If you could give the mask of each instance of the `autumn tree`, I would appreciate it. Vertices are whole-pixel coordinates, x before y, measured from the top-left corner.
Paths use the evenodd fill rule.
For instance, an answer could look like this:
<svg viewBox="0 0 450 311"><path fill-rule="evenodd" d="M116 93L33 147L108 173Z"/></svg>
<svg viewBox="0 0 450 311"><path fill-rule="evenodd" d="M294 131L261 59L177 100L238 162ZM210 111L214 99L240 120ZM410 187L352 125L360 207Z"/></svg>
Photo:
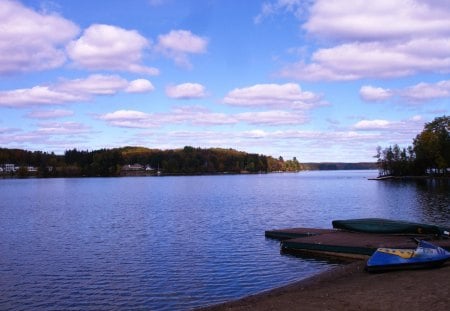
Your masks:
<svg viewBox="0 0 450 311"><path fill-rule="evenodd" d="M447 168L450 168L450 117L444 116L433 119L435 120L425 124L424 130L414 139L413 143L416 156L417 167L424 172L429 171L441 174L446 173Z"/></svg>
<svg viewBox="0 0 450 311"><path fill-rule="evenodd" d="M377 162L381 176L386 175L399 176L414 175L437 174L444 175L449 173L450 163L450 117L443 116L435 118L432 122L426 123L423 130L413 141L413 146L401 149L398 145L390 146L384 149L377 147Z"/></svg>

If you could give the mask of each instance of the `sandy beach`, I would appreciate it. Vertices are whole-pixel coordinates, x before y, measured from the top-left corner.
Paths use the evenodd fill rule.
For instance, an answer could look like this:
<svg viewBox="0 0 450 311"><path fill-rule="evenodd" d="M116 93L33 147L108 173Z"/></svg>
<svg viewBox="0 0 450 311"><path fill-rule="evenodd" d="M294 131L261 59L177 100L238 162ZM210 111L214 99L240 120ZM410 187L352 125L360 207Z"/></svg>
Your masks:
<svg viewBox="0 0 450 311"><path fill-rule="evenodd" d="M371 274L364 271L364 261L359 261L342 266L290 285L234 301L201 309L207 311L269 310L409 310L450 310L450 263L436 269L395 271L385 273Z"/></svg>

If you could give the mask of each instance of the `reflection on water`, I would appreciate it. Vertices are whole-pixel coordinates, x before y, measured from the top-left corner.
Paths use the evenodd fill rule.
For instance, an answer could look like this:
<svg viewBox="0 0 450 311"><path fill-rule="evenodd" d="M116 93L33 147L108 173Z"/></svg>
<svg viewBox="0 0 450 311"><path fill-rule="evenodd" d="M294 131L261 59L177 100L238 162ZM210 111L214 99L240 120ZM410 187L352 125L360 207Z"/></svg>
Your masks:
<svg viewBox="0 0 450 311"><path fill-rule="evenodd" d="M267 229L294 227L309 227L330 228L332 219L371 217L380 217L433 223L450 226L450 193L448 180L392 181L370 181L366 178L376 176L376 171L332 171L289 174L137 178L35 179L0 180L0 309L73 309L96 310L125 309L183 310L249 295L307 277L329 268L336 264L329 261L280 255L278 241L263 238Z"/></svg>
<svg viewBox="0 0 450 311"><path fill-rule="evenodd" d="M415 181L416 195L418 210L422 212L422 216L421 218L428 222L439 224L444 226L448 226L449 222L448 218L450 213L450 179L437 178L435 179L427 179Z"/></svg>

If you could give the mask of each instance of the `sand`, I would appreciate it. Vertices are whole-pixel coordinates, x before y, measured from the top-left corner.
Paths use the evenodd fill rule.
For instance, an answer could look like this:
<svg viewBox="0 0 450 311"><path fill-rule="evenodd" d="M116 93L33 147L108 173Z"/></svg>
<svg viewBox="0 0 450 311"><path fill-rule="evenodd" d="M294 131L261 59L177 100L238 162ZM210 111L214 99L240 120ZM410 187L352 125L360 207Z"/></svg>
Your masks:
<svg viewBox="0 0 450 311"><path fill-rule="evenodd" d="M436 269L412 270L395 271L375 274L371 274L364 271L364 260L338 267L318 275L284 287L234 301L201 309L205 311L272 310L409 310L425 310L429 311L442 310L450 310L450 263Z"/></svg>

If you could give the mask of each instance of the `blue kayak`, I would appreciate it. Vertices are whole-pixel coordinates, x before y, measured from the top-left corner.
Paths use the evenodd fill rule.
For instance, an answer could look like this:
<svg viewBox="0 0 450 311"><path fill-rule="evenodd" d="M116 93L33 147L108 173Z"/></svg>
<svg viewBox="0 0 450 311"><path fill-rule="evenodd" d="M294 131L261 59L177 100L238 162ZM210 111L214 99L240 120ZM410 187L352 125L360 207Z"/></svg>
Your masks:
<svg viewBox="0 0 450 311"><path fill-rule="evenodd" d="M378 272L402 269L408 269L431 268L440 266L450 259L450 252L448 252L442 248L425 241L420 240L416 249L402 249L382 248L378 248L368 260L365 269L370 272Z"/></svg>

